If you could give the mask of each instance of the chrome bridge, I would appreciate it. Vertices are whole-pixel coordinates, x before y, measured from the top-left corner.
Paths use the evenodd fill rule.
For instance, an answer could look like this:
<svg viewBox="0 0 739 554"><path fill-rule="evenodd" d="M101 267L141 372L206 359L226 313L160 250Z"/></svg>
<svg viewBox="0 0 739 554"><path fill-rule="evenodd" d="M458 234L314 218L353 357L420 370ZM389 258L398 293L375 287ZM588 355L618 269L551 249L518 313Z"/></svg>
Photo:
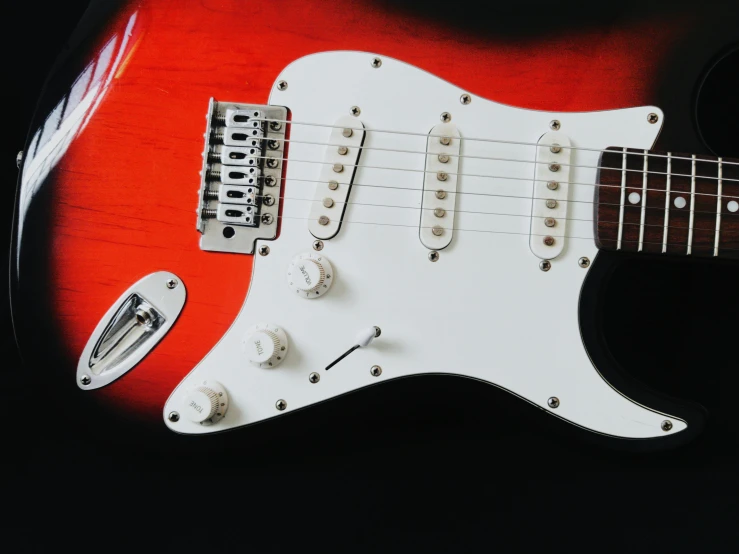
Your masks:
<svg viewBox="0 0 739 554"><path fill-rule="evenodd" d="M255 240L276 238L284 158L287 109L283 107L219 102L211 98L208 109L198 209L197 228L202 235L200 244L201 250L254 254Z"/></svg>

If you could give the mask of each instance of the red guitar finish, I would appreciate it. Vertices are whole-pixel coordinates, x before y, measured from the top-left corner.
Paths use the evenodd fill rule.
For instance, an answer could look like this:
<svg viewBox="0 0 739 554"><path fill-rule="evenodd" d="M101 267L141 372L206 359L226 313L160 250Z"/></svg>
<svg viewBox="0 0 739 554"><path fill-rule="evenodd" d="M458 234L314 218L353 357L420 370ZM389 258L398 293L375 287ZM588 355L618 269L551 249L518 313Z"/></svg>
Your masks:
<svg viewBox="0 0 739 554"><path fill-rule="evenodd" d="M141 277L161 269L179 274L188 289L185 307L171 331L137 367L107 387L91 392L75 392L122 416L161 426L161 408L174 387L206 355L234 320L247 294L253 256L203 252L194 223L208 98L254 104L265 103L279 71L295 59L318 51L359 50L397 58L426 70L476 94L500 102L528 108L571 111L612 109L654 103L655 83L650 75L679 38L680 20L664 21L657 27L638 21L609 30L595 29L504 41L378 4L348 0L330 5L312 0L288 0L277 2L142 0L128 3L101 33L90 60L101 73L98 91L88 90L88 105L76 128L66 135L54 154L45 161L51 166L46 231L51 247L43 254L50 272L51 306L47 315L64 345L61 381L72 388L78 358L96 323L122 292ZM22 252L23 217L33 202L28 164L42 162L44 129L40 129L39 149L28 149L17 216L20 220L15 253ZM70 92L66 110L58 126L61 130L75 100ZM19 328L21 347L29 348ZM24 269L21 261L15 269L21 277ZM112 39L112 54L104 49Z"/></svg>

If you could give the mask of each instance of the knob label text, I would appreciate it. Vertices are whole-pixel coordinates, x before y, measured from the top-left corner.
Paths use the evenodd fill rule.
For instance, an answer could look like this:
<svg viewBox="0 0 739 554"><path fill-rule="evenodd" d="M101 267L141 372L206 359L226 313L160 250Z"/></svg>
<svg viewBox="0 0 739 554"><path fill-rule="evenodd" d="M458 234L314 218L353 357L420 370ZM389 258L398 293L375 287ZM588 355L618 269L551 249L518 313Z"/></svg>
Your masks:
<svg viewBox="0 0 739 554"><path fill-rule="evenodd" d="M312 285L312 281L309 276L303 265L299 266L299 268L301 272L307 285Z"/></svg>
<svg viewBox="0 0 739 554"><path fill-rule="evenodd" d="M189 404L189 406L196 410L197 412L202 413L202 406L201 406L195 403L197 402L191 401Z"/></svg>

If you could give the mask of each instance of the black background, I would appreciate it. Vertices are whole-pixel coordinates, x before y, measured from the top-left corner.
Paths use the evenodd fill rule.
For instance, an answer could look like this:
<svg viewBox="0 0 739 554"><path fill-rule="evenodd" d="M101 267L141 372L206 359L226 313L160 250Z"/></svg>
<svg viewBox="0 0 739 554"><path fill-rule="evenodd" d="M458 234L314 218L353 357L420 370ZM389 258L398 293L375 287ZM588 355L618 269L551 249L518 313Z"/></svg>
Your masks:
<svg viewBox="0 0 739 554"><path fill-rule="evenodd" d="M4 536L27 544L85 542L102 530L105 550L131 540L144 549L154 534L162 542L211 540L213 550L229 543L250 552L329 551L491 552L588 550L729 552L738 550L739 452L737 370L739 287L737 266L694 263L676 265L647 259L625 262L605 289L604 330L615 358L633 374L656 389L705 404L712 416L704 435L682 449L650 455L614 452L562 431L567 426L492 387L452 377L422 377L371 388L230 437L240 448L225 448L222 443L198 441L152 450L126 431L107 432L94 422L96 415L43 383L44 368L22 367L14 346L5 295L0 295L5 330L2 335L2 403L3 409L1 526L8 528ZM43 4L13 2L4 4L4 144L1 153L3 243L8 244L16 175L15 153L22 148L42 82L87 3L80 0ZM709 30L660 70L664 78L659 105L679 123L666 126L661 141L676 151L708 151L697 141L691 111L697 88L690 70L730 46L732 36ZM739 157L739 142L726 130L737 117L736 86L712 85L731 94L714 95L703 111L721 155ZM602 23L640 13L638 3L604 4L591 18ZM716 24L723 31L732 26L739 41L736 13ZM503 15L520 22L524 9L511 7ZM535 19L538 25L562 24L561 17ZM437 12L449 9L447 3L426 3ZM496 32L514 32L498 20ZM641 15L659 19L654 7ZM539 317L557 317L543 308Z"/></svg>

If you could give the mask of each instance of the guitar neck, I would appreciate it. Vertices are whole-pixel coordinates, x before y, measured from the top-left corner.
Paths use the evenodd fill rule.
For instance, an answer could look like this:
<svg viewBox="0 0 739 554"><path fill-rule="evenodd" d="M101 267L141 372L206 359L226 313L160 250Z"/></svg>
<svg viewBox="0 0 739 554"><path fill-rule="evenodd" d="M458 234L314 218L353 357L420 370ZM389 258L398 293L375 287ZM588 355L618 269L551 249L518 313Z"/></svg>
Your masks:
<svg viewBox="0 0 739 554"><path fill-rule="evenodd" d="M594 204L594 232L597 246L601 249L705 257L739 258L739 160L618 148L610 148L601 154Z"/></svg>

